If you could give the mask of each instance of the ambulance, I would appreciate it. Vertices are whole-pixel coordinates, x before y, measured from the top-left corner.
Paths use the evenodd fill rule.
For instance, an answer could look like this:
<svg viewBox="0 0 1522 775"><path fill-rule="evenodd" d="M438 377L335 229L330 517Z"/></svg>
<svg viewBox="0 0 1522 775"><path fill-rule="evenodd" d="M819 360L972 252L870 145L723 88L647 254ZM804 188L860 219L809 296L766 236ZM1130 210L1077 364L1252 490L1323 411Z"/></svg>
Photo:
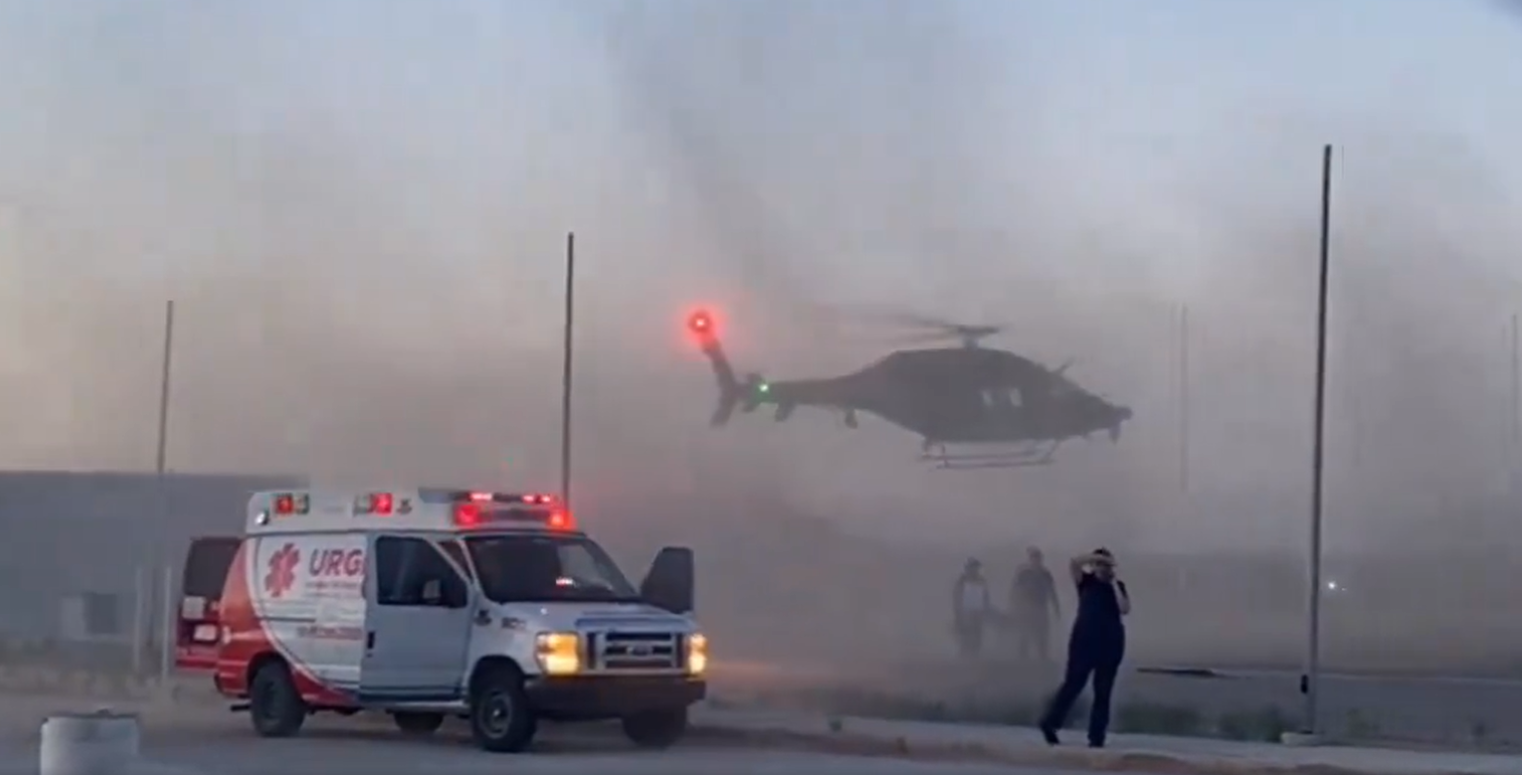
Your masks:
<svg viewBox="0 0 1522 775"><path fill-rule="evenodd" d="M300 490L255 493L249 502L245 536L194 540L185 565L177 635L177 665L184 670L208 671L217 690L250 715L255 733L267 737L293 736L311 713L377 711L389 714L404 734L430 735L450 716L465 718L478 745L495 753L527 750L541 720L562 722L618 719L627 737L640 747L668 748L684 735L689 707L705 696L708 647L692 616L694 588L693 552L676 546L661 550L640 587L633 586L605 551L577 527L571 514L551 495L436 489L378 489L359 492Z"/></svg>

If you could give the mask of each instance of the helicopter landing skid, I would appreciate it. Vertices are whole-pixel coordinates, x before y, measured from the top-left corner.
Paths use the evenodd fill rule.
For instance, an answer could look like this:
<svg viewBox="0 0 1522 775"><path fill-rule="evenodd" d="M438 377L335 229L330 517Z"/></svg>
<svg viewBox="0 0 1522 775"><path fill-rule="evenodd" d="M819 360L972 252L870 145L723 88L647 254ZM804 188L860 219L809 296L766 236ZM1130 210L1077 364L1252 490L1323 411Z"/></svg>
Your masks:
<svg viewBox="0 0 1522 775"><path fill-rule="evenodd" d="M949 452L944 445L936 445L925 450L920 457L920 461L934 463L936 468L942 470L970 470L1040 466L1051 464L1060 442L1047 442L999 451L977 452Z"/></svg>

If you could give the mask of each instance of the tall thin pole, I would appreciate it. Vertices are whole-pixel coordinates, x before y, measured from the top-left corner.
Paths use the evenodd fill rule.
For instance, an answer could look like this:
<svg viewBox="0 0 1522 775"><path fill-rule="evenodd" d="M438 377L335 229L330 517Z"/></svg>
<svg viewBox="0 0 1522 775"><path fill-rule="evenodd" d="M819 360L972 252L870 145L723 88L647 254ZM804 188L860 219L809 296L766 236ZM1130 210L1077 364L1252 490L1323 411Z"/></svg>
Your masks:
<svg viewBox="0 0 1522 775"><path fill-rule="evenodd" d="M1522 343L1519 339L1519 314L1513 313L1510 318L1508 341L1510 360L1510 379L1509 402L1507 407L1508 437L1506 462L1507 468L1508 492L1511 497L1516 497L1518 488L1519 476L1518 464L1522 454L1522 348Z"/></svg>
<svg viewBox="0 0 1522 775"><path fill-rule="evenodd" d="M173 566L166 565L163 569L162 586L162 595L164 616L161 629L159 673L160 687L167 687L169 677L172 671L174 651L176 647L176 632L178 621L176 614L176 587Z"/></svg>
<svg viewBox="0 0 1522 775"><path fill-rule="evenodd" d="M134 614L132 630L132 674L137 675L145 673L143 661L144 648L149 638L149 631L152 606L152 585L148 567L140 566L135 570L134 585Z"/></svg>
<svg viewBox="0 0 1522 775"><path fill-rule="evenodd" d="M1327 144L1323 155L1318 298L1316 340L1315 393L1311 504L1307 645L1305 670L1301 686L1305 699L1303 730L1309 736L1317 731L1317 706L1319 683L1319 649L1321 596L1323 476L1325 400L1329 289L1329 246L1331 207L1331 183L1333 147Z"/></svg>
<svg viewBox="0 0 1522 775"><path fill-rule="evenodd" d="M166 485L168 428L172 373L173 340L175 316L174 300L166 301L155 465L156 477L154 491L162 524L168 524L169 499ZM160 676L166 679L168 671L167 661L169 650L174 647L168 633L175 620L171 588L165 593L162 612L165 641L161 643ZM144 598L146 620L151 621L153 604L150 597L152 586L150 579L145 575L141 591Z"/></svg>
<svg viewBox="0 0 1522 775"><path fill-rule="evenodd" d="M571 487L572 389L574 289L575 238L573 232L567 234L566 241L564 311L563 367L562 378L561 471L561 497L564 504L570 505Z"/></svg>
<svg viewBox="0 0 1522 775"><path fill-rule="evenodd" d="M166 304L159 407L157 437L156 463L155 471L162 478L166 470L170 394L171 384L174 323L174 301L170 300Z"/></svg>
<svg viewBox="0 0 1522 775"><path fill-rule="evenodd" d="M1518 349L1522 346L1517 335L1517 315L1515 311L1511 316L1510 344L1511 348L1511 403L1507 407L1507 421L1510 425L1511 433L1511 451L1515 452L1522 447L1522 353Z"/></svg>
<svg viewBox="0 0 1522 775"><path fill-rule="evenodd" d="M1190 485L1190 452L1189 448L1190 436L1190 379L1189 346L1190 340L1188 310L1188 303L1181 303L1179 309L1178 376L1179 384L1178 400L1179 486L1181 492L1188 493Z"/></svg>

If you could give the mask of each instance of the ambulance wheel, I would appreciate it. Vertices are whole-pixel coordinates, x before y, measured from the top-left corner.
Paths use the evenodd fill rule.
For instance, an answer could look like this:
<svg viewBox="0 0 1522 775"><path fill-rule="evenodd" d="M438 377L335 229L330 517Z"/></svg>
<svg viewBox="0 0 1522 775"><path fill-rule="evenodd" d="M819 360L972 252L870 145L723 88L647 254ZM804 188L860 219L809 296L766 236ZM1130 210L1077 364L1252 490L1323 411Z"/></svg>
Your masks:
<svg viewBox="0 0 1522 775"><path fill-rule="evenodd" d="M473 681L469 707L469 718L472 736L477 745L487 751L499 753L517 753L528 749L537 730L537 718L524 689L523 677L516 669L504 667L493 669Z"/></svg>
<svg viewBox="0 0 1522 775"><path fill-rule="evenodd" d="M425 736L436 732L442 725L445 719L444 714L431 712L410 712L402 711L393 713L393 718L399 730L410 736Z"/></svg>
<svg viewBox="0 0 1522 775"><path fill-rule="evenodd" d="M256 733L263 737L291 737L300 731L309 712L295 685L288 668L283 662L271 661L258 668L250 685L249 691L251 720Z"/></svg>
<svg viewBox="0 0 1522 775"><path fill-rule="evenodd" d="M649 711L622 718L622 727L625 734L634 744L641 748L652 749L666 749L676 744L685 734L688 723L688 715L686 707L673 710Z"/></svg>

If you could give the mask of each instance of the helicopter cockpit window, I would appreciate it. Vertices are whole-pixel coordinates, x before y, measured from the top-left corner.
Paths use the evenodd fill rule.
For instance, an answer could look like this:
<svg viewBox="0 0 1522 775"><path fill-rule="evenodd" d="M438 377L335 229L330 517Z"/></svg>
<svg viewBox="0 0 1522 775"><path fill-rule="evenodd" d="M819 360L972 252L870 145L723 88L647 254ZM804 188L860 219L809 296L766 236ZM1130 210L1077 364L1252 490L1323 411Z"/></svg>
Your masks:
<svg viewBox="0 0 1522 775"><path fill-rule="evenodd" d="M982 401L985 408L996 409L1008 409L1019 408L1023 404L1021 395L1019 390L1015 388L995 388L982 390Z"/></svg>

